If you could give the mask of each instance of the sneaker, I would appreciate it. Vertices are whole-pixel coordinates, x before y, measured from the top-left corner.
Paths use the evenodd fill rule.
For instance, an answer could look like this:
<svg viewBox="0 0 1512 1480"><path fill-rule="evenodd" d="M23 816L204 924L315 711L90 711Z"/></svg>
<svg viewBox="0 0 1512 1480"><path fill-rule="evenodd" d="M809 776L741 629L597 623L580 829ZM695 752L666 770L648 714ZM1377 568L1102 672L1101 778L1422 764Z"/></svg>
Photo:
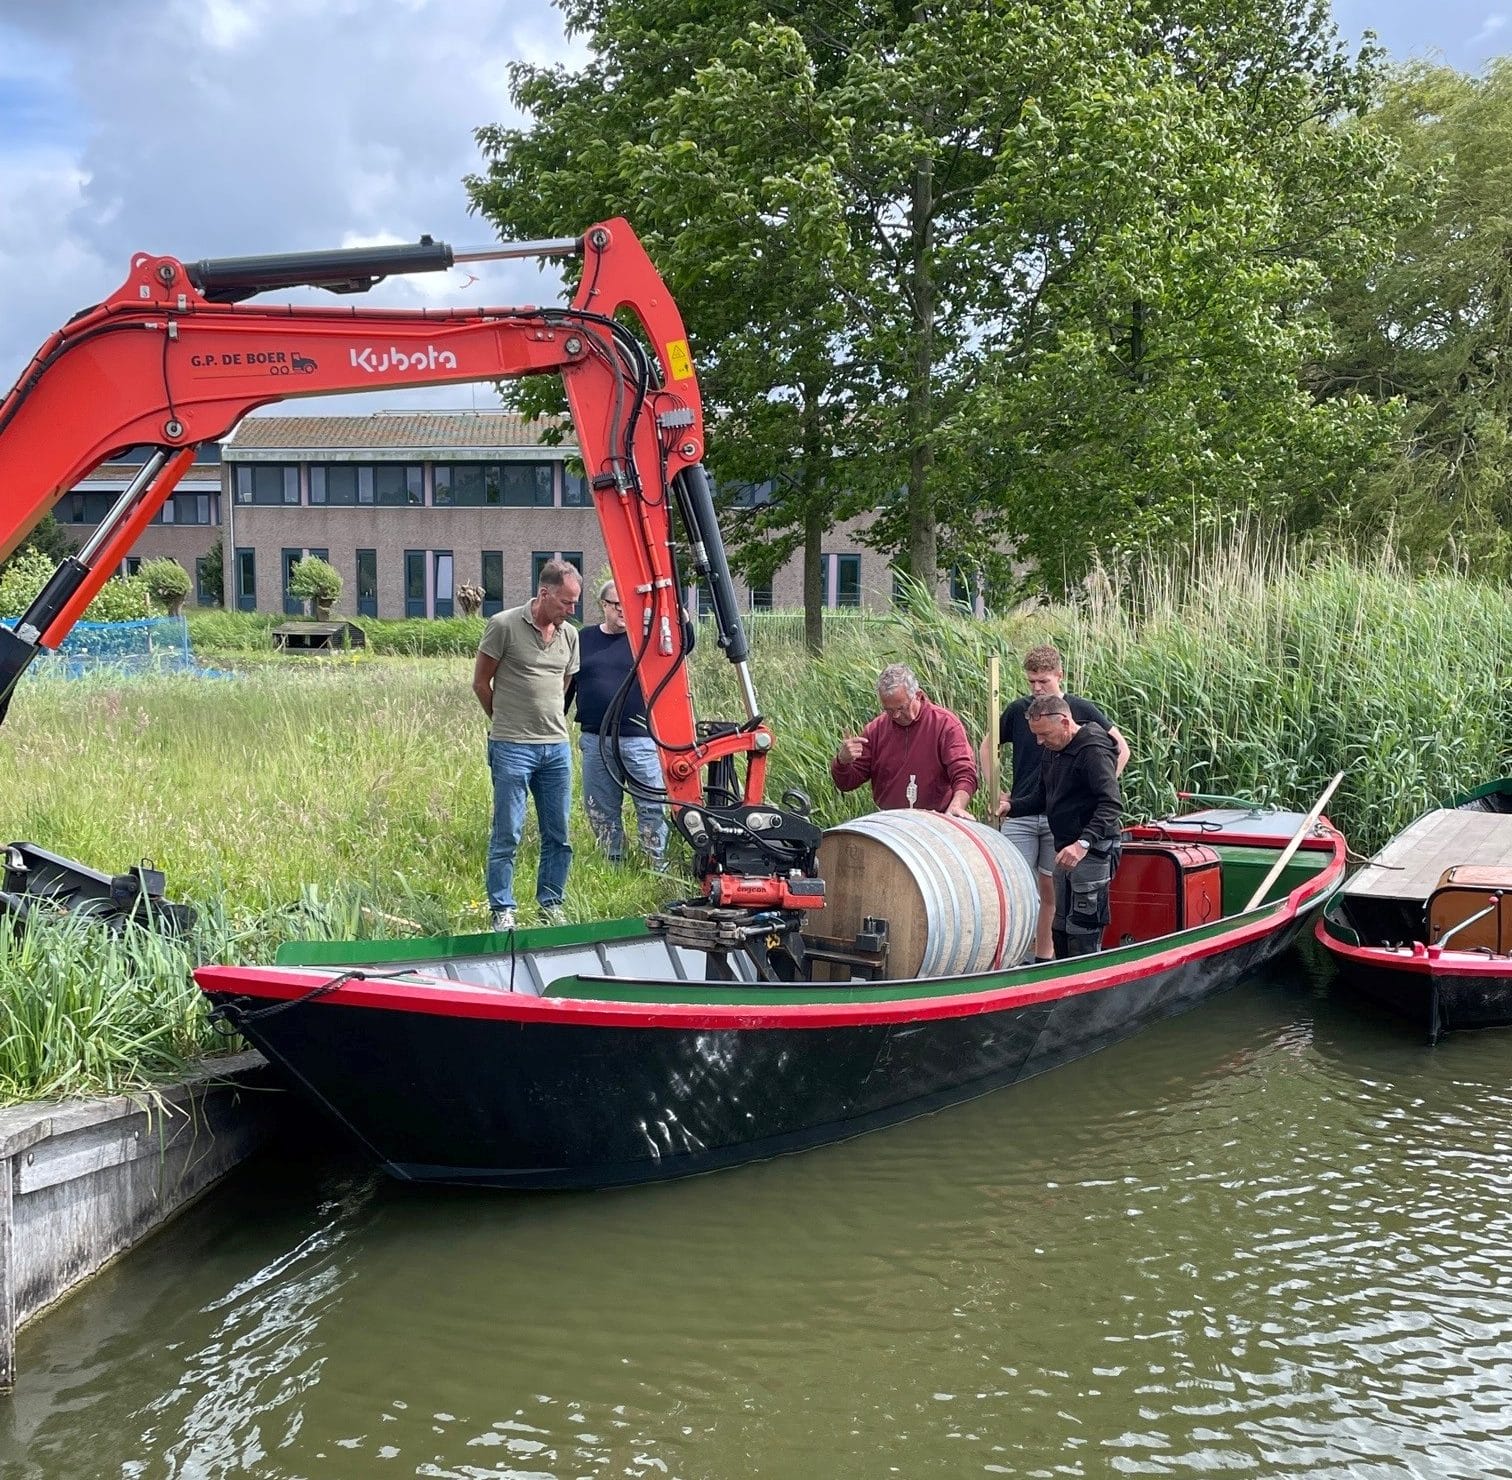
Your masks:
<svg viewBox="0 0 1512 1480"><path fill-rule="evenodd" d="M561 904L542 906L542 916L545 923L550 926L559 926L567 923L567 916L565 910Z"/></svg>
<svg viewBox="0 0 1512 1480"><path fill-rule="evenodd" d="M492 911L491 929L496 933L501 933L512 931L515 927L515 911L511 906Z"/></svg>

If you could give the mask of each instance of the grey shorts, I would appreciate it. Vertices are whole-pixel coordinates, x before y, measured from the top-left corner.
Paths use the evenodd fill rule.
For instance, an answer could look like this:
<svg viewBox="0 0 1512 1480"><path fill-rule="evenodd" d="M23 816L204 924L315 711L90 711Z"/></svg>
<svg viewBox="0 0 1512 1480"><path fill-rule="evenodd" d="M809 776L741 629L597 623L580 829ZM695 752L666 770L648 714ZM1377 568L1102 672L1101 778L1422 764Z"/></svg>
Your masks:
<svg viewBox="0 0 1512 1480"><path fill-rule="evenodd" d="M1005 838L1016 847L1032 869L1047 877L1053 874L1055 867L1056 850L1047 818L1043 815L1020 817L1009 815L1001 820L1001 831Z"/></svg>

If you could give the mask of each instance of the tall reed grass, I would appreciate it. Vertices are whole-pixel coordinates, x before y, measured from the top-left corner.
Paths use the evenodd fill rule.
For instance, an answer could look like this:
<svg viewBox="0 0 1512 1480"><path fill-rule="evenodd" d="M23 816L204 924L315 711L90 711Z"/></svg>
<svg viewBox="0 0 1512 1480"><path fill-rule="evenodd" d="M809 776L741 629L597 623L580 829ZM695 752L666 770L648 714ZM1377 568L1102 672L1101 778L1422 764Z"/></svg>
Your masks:
<svg viewBox="0 0 1512 1480"><path fill-rule="evenodd" d="M105 944L75 926L0 936L0 1098L153 1075L171 1051L206 1042L186 973L191 959L265 960L288 937L403 935L484 928L481 872L490 810L482 716L470 691L470 657L400 659L369 654L256 663L230 682L175 678L27 681L0 732L6 838L28 839L112 871L148 855L167 871L171 892L206 912L199 936L186 947ZM1184 788L1307 807L1338 768L1348 773L1329 810L1360 850L1372 850L1435 799L1512 769L1512 603L1505 588L1450 575L1413 578L1384 560L1307 559L1253 536L1210 551L1100 574L1073 605L1027 607L983 623L916 599L890 615L830 622L824 655L805 652L801 624L780 613L751 619L755 684L778 740L767 792L804 788L825 825L867 809L868 794L837 795L827 773L836 742L876 712L875 675L887 661L910 661L932 697L961 713L974 741L987 726L985 670L992 654L1003 660L1004 702L1017 691L1024 649L1051 640L1066 654L1070 687L1096 700L1124 730L1134 753L1124 786L1129 816L1164 815ZM692 884L604 862L577 811L568 910L578 919L641 915ZM690 665L704 716L742 719L733 672L708 635ZM519 863L526 886L535 877L536 837L532 819Z"/></svg>

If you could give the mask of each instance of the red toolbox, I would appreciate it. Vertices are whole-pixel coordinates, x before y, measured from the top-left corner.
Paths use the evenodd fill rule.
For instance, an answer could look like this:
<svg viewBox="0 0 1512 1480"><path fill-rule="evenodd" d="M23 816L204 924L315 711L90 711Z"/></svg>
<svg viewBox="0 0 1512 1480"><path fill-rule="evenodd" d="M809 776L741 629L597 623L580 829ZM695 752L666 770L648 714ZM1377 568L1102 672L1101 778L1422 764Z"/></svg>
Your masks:
<svg viewBox="0 0 1512 1480"><path fill-rule="evenodd" d="M1216 920L1222 915L1221 859L1214 849L1202 844L1139 840L1126 842L1110 889L1110 922L1104 933L1104 949L1155 938Z"/></svg>

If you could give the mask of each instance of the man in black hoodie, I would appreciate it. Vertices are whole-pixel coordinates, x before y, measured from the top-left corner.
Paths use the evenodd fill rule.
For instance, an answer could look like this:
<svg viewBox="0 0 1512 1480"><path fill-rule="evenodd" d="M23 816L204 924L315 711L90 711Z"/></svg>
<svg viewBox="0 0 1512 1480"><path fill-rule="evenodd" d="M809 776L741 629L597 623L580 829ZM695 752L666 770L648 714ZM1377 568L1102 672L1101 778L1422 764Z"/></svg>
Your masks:
<svg viewBox="0 0 1512 1480"><path fill-rule="evenodd" d="M1093 721L1077 725L1065 697L1042 695L1030 702L1026 720L1044 752L1038 779L1030 794L1020 799L1017 808L1027 814L1045 814L1057 850L1054 877L1055 911L1053 931L1057 958L1096 953L1109 918L1109 888L1121 848L1121 795L1117 772L1118 749L1106 730Z"/></svg>

